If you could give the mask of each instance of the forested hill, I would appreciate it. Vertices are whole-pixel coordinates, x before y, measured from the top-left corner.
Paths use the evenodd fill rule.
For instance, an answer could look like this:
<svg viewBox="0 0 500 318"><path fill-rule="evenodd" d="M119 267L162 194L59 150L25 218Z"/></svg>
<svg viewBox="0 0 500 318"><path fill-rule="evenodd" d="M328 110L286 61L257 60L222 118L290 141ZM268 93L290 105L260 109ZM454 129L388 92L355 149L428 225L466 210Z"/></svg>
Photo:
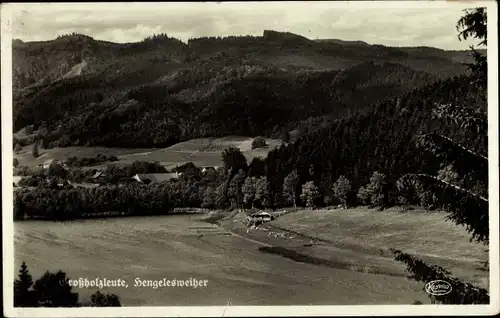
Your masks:
<svg viewBox="0 0 500 318"><path fill-rule="evenodd" d="M459 74L464 70L461 63L471 60L468 51L447 51L428 47L400 48L377 45L370 45L360 41L320 40L313 41L291 33L266 30L262 36L207 37L188 40L187 44L163 34L153 36L135 43L115 43L97 40L83 34L75 34L60 36L55 40L34 42L13 41L13 83L16 90L30 86L47 84L62 78L83 74L109 72L117 67L123 72L128 73L127 67L146 66L151 63L175 62L183 65L195 60L210 57L221 53L281 68L308 69L344 69L366 61L392 62L401 64L417 70L429 72L440 77L447 77Z"/></svg>
<svg viewBox="0 0 500 318"><path fill-rule="evenodd" d="M465 72L462 62L468 59L467 52L446 51L430 48L393 48L357 42L346 42L335 40L314 41L289 33L265 31L262 37L233 37L192 39L187 44L162 34L153 36L137 43L121 44L99 41L87 36L75 34L60 37L53 41L24 43L16 39L13 44L14 76L14 127L16 131L26 126L43 127L43 147L79 145L91 146L96 145L130 147L168 146L179 141L199 137L228 135L226 134L281 136L298 127L308 129L317 123L347 116L386 98L394 97L432 82Z"/></svg>
<svg viewBox="0 0 500 318"><path fill-rule="evenodd" d="M351 181L355 189L369 182L370 177L376 170L386 175L389 188L387 200L394 204L396 200L396 180L408 173L434 175L446 165L451 165L461 178L464 187L487 197L487 160L477 160L487 155L487 105L485 92L479 91L467 75L442 81L416 89L398 98L388 99L378 103L369 109L346 118L337 120L327 127L316 130L300 138L297 142L270 152L267 159L268 179L271 183L271 189L278 189L287 175L297 168L301 182L313 181L324 195L328 194L333 183L342 175ZM449 120L439 115L444 107L449 111L455 108L461 110L460 121ZM465 121L467 116L475 123L472 127L459 124ZM273 195L279 203L281 194L277 191ZM431 152L421 145L431 145Z"/></svg>
<svg viewBox="0 0 500 318"><path fill-rule="evenodd" d="M141 79L142 74L114 79L91 75L75 77L54 83L43 90L16 101L14 109L14 126L16 130L31 124L47 123L48 133L44 138L43 147L73 145L135 147L167 146L180 141L199 137L218 136L233 134L250 136L279 134L292 123L314 117L329 115L333 118L346 115L369 106L375 101L394 96L436 80L431 74L415 71L398 64L376 64L367 62L343 71L292 72L269 68L262 71L249 72L239 76L234 68L222 73L221 80L210 81L210 72L203 72L203 68L194 68L189 72L178 72L169 80L135 86L128 84ZM143 74L145 78L152 74Z"/></svg>

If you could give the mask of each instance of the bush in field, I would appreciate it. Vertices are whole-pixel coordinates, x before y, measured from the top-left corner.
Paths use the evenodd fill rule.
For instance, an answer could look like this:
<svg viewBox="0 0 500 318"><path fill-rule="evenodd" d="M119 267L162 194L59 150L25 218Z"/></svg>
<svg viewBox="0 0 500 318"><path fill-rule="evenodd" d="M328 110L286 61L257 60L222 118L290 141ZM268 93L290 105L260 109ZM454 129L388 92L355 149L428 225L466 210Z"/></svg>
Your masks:
<svg viewBox="0 0 500 318"><path fill-rule="evenodd" d="M415 185L415 191L419 201L419 204L423 207L428 210L430 210L434 209L434 205L438 200L438 198L435 193L427 189L419 182L418 181Z"/></svg>
<svg viewBox="0 0 500 318"><path fill-rule="evenodd" d="M95 293L91 295L91 301L90 306L93 307L120 307L121 305L120 301L118 296L114 294L104 294L99 291L96 291Z"/></svg>
<svg viewBox="0 0 500 318"><path fill-rule="evenodd" d="M332 188L334 196L334 197L342 203L344 207L347 207L347 201L348 195L351 190L351 186L350 182L347 178L342 175L341 175L337 181L334 184Z"/></svg>
<svg viewBox="0 0 500 318"><path fill-rule="evenodd" d="M416 186L417 182L415 178L411 175L405 174L397 180L396 184L398 195L397 202L401 205L419 204L419 199L418 195L416 191Z"/></svg>
<svg viewBox="0 0 500 318"><path fill-rule="evenodd" d="M365 186L360 188L357 195L360 200L365 204L370 203L374 206L384 206L386 199L386 183L384 174L377 171L370 177L370 183Z"/></svg>
<svg viewBox="0 0 500 318"><path fill-rule="evenodd" d="M32 150L32 154L34 158L38 158L39 154L39 147L37 141L33 146Z"/></svg>
<svg viewBox="0 0 500 318"><path fill-rule="evenodd" d="M360 200L362 204L369 204L370 202L370 193L366 186L361 186L358 190L357 196L359 200Z"/></svg>
<svg viewBox="0 0 500 318"><path fill-rule="evenodd" d="M20 143L18 142L17 141L14 145L14 151L15 153L19 153L22 149L22 147Z"/></svg>
<svg viewBox="0 0 500 318"><path fill-rule="evenodd" d="M316 199L320 197L320 194L318 188L314 183L313 181L309 181L302 185L302 191L300 197L305 203L307 207L309 207L314 208L315 204L314 204Z"/></svg>
<svg viewBox="0 0 500 318"><path fill-rule="evenodd" d="M47 169L46 174L47 177L57 177L65 179L66 178L68 174L66 170L62 165L61 163L55 161L51 163Z"/></svg>

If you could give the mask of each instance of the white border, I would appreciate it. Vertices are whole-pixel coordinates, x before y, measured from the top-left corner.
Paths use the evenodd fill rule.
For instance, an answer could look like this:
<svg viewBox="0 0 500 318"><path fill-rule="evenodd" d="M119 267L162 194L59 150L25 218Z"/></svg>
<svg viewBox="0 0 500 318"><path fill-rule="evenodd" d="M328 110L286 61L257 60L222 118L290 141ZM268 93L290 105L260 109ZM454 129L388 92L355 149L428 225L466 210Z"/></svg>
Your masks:
<svg viewBox="0 0 500 318"><path fill-rule="evenodd" d="M468 7L487 7L488 19L488 124L489 142L488 146L489 168L490 247L490 305L427 305L327 306L261 306L151 307L91 308L39 308L27 309L13 308L13 281L15 273L13 266L13 241L14 233L13 229L12 144L12 63L11 59L12 31L11 27L12 15L12 6L3 4L1 8L1 71L2 157L3 259L8 261L3 261L4 315L12 317L175 317L252 316L369 316L395 315L406 316L415 315L419 316L484 315L491 315L500 313L499 298L499 222L498 208L499 204L498 155L498 60L497 26L498 16L496 2L453 1L393 1L359 1L335 2L335 7L392 8L417 8L428 7L444 9L454 5L462 6L466 2ZM16 8L24 9L37 4L16 4ZM201 3L183 3L187 6L196 5ZM90 5L108 5L101 3L94 3ZM63 3L55 5L69 5ZM76 6L82 5L71 3Z"/></svg>

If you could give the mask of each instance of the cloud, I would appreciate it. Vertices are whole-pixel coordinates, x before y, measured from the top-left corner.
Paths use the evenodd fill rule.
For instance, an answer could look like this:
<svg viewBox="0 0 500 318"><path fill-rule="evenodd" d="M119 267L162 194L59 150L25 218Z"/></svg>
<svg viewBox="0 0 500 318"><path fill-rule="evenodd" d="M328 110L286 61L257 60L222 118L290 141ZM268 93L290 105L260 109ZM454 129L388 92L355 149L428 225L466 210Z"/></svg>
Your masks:
<svg viewBox="0 0 500 318"><path fill-rule="evenodd" d="M75 32L87 34L98 39L117 42L134 42L156 33L166 33L187 42L189 38L208 36L245 35L261 35L264 29L293 32L311 38L334 38L348 40L361 40L369 43L396 46L432 46L447 49L467 49L471 42L458 42L455 24L462 14L463 9L467 8L466 3L458 2L448 3L382 2L283 2L191 3L96 3L91 5L78 3L14 4L9 5L13 12L13 37L27 41L52 39L61 34Z"/></svg>

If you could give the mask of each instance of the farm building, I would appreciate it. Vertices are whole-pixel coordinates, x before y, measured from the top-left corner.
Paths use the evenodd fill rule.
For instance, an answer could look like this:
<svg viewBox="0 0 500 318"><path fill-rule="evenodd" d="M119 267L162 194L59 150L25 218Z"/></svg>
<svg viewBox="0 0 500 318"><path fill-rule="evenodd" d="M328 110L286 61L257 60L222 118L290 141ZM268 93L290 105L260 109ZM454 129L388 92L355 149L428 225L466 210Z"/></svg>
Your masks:
<svg viewBox="0 0 500 318"><path fill-rule="evenodd" d="M107 176L107 174L103 171L97 171L94 175L89 178L94 182L98 182L104 180Z"/></svg>
<svg viewBox="0 0 500 318"><path fill-rule="evenodd" d="M132 178L139 182L144 183L154 183L172 180L172 179L176 179L183 173L155 173L151 174L137 174Z"/></svg>
<svg viewBox="0 0 500 318"><path fill-rule="evenodd" d="M246 218L249 225L257 225L274 220L274 216L268 213L263 211L260 211L249 215L248 214Z"/></svg>

